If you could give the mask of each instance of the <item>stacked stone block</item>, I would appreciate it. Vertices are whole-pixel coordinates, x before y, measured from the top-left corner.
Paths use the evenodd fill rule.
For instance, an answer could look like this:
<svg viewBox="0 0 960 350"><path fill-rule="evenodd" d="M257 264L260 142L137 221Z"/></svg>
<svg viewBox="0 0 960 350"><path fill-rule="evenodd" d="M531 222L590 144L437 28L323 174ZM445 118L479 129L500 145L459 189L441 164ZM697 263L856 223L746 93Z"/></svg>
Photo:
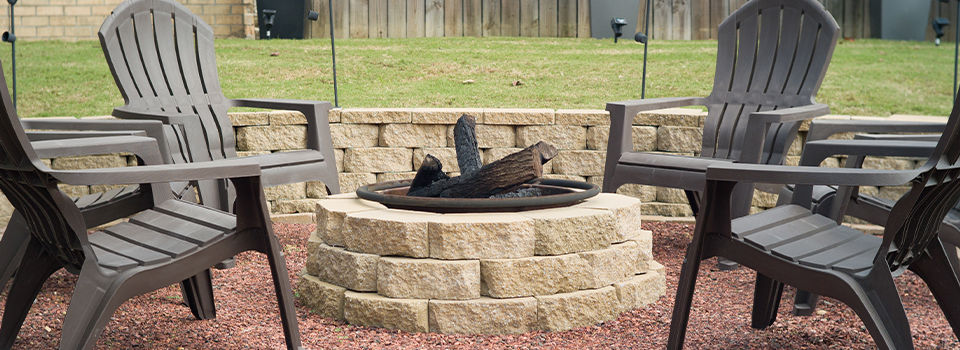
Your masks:
<svg viewBox="0 0 960 350"><path fill-rule="evenodd" d="M327 197L319 203L317 230L308 243L308 258L297 288L301 302L322 315L355 324L421 332L502 334L544 330L561 330L590 325L614 319L621 312L641 307L659 298L666 291L662 266L652 260L651 232L640 229L640 203L637 199L613 194L603 194L571 207L496 214L440 214L388 209L379 204L358 199L352 193Z"/></svg>

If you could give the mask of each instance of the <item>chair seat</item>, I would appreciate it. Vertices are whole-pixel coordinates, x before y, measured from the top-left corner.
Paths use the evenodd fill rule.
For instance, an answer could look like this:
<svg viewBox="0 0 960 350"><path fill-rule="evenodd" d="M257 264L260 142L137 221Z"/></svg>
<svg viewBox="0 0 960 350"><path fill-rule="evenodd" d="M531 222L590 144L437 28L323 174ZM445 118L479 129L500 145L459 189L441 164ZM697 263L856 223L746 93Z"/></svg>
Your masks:
<svg viewBox="0 0 960 350"><path fill-rule="evenodd" d="M827 217L811 213L809 209L796 205L784 205L756 214L736 219L731 222L733 236L755 248L771 253L776 256L805 266L822 269L831 269L853 274L865 271L872 267L874 259L883 239L839 224Z"/></svg>
<svg viewBox="0 0 960 350"><path fill-rule="evenodd" d="M699 157L654 153L644 152L630 152L622 154L618 162L622 164L660 168L693 171L705 172L710 165L733 162L732 160L720 158Z"/></svg>
<svg viewBox="0 0 960 350"><path fill-rule="evenodd" d="M106 268L117 270L166 262L197 250L234 232L236 227L236 218L231 214L181 200L169 200L152 209L141 212L129 218L129 221L92 233L89 238L100 265Z"/></svg>
<svg viewBox="0 0 960 350"><path fill-rule="evenodd" d="M314 150L296 150L298 151L279 152L261 155L245 157L241 158L257 161L261 166L261 168L265 170L270 168L279 167L310 163L322 162L324 158L321 152Z"/></svg>

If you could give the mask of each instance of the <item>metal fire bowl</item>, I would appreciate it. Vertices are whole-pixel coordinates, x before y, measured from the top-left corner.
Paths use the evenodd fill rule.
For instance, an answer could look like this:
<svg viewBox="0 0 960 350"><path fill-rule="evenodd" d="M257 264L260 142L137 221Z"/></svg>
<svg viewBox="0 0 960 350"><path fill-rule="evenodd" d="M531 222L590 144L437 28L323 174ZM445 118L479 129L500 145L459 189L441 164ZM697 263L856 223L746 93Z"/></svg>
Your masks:
<svg viewBox="0 0 960 350"><path fill-rule="evenodd" d="M488 198L441 198L406 196L407 191L412 180L402 180L378 183L362 186L356 192L359 198L378 202L390 208L443 213L502 212L511 212L569 206L595 196L600 193L599 186L585 182L555 179L540 179L522 186L541 188L546 195L534 197L492 199Z"/></svg>

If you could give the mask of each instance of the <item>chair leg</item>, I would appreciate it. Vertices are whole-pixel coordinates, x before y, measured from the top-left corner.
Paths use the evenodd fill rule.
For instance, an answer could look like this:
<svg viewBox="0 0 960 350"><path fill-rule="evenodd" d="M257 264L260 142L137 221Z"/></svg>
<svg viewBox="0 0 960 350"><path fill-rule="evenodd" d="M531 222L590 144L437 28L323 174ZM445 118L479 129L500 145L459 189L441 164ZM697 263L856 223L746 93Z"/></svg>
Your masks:
<svg viewBox="0 0 960 350"><path fill-rule="evenodd" d="M844 298L847 304L853 308L865 325L875 342L877 347L881 349L914 349L909 323L892 276L886 266L874 268L874 272L864 280L860 281L862 294L852 298Z"/></svg>
<svg viewBox="0 0 960 350"><path fill-rule="evenodd" d="M700 266L702 250L702 241L699 245L694 236L695 241L690 243L682 268L678 283L678 286L672 318L667 348L670 349L682 349L686 330L693 299L696 281Z"/></svg>
<svg viewBox="0 0 960 350"><path fill-rule="evenodd" d="M793 314L799 316L808 316L812 315L815 310L819 297L818 295L810 292L801 290L797 290L795 297L794 303Z"/></svg>
<svg viewBox="0 0 960 350"><path fill-rule="evenodd" d="M17 270L23 257L31 237L30 238L29 230L23 218L18 212L14 212L3 235L0 238L0 290L6 287L7 283Z"/></svg>
<svg viewBox="0 0 960 350"><path fill-rule="evenodd" d="M918 259L910 265L910 269L919 275L925 282L937 301L956 335L960 340L960 303L956 303L956 298L960 293L960 282L957 278L956 272L950 265L950 259L956 259L957 254L955 248L949 252L945 252L942 245L932 244L927 250L929 254Z"/></svg>
<svg viewBox="0 0 960 350"><path fill-rule="evenodd" d="M783 289L783 283L770 278L760 273L757 273L755 288L753 309L751 326L756 329L764 329L774 323L776 319Z"/></svg>
<svg viewBox="0 0 960 350"><path fill-rule="evenodd" d="M114 281L109 280L97 275L97 272L90 272L96 267L85 264L79 277L64 320L59 349L92 349L100 333L114 312L125 300L117 297L116 288L112 285Z"/></svg>
<svg viewBox="0 0 960 350"><path fill-rule="evenodd" d="M0 332L0 348L7 349L12 347L28 313L42 287L43 283L56 271L62 267L56 260L43 252L38 244L32 243L25 248L25 258L19 268L6 300Z"/></svg>
<svg viewBox="0 0 960 350"><path fill-rule="evenodd" d="M185 280L181 281L180 285L183 298L190 308L192 313L196 319L201 320L216 319L216 310L213 291L211 270L207 269L202 272Z"/></svg>
<svg viewBox="0 0 960 350"><path fill-rule="evenodd" d="M268 230L269 237L267 241L269 245L265 251L270 265L281 318L284 329L286 344L288 349L298 349L302 347L299 332L296 313L294 307L294 303L289 278L289 274L285 262L284 255L279 247L279 243L271 230Z"/></svg>

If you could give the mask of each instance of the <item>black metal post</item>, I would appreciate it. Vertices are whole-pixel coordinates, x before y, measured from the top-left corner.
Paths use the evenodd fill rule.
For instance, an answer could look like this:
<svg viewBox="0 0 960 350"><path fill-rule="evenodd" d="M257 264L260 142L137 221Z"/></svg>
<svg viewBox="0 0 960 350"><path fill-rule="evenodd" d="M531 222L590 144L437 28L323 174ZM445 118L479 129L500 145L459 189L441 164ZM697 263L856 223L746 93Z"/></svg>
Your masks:
<svg viewBox="0 0 960 350"><path fill-rule="evenodd" d="M958 77L958 64L960 64L960 5L957 5L957 11L956 16L954 20L955 31L955 51L954 58L955 58L953 90L951 94L953 97L953 101L956 105L956 100Z"/></svg>
<svg viewBox="0 0 960 350"><path fill-rule="evenodd" d="M334 32L333 11L332 0L328 0L329 17L330 33L331 43L332 57L333 75L333 79L335 99L335 107L339 108L338 95L337 75L336 70L336 61L335 38Z"/></svg>
<svg viewBox="0 0 960 350"><path fill-rule="evenodd" d="M649 43L651 39L649 31L649 25L650 17L652 14L652 7L651 0L647 0L646 5L644 17L644 34L647 36L646 41L644 44L644 50L642 78L642 84L641 99L645 99L645 88L647 68L647 56Z"/></svg>
<svg viewBox="0 0 960 350"><path fill-rule="evenodd" d="M16 43L14 17L14 6L18 0L7 0L10 6L10 29L8 32L4 32L2 36L2 41L11 43L11 58L12 92L12 97L14 108L15 110L17 106L17 89L16 70L17 72L16 63L16 49L15 51Z"/></svg>

